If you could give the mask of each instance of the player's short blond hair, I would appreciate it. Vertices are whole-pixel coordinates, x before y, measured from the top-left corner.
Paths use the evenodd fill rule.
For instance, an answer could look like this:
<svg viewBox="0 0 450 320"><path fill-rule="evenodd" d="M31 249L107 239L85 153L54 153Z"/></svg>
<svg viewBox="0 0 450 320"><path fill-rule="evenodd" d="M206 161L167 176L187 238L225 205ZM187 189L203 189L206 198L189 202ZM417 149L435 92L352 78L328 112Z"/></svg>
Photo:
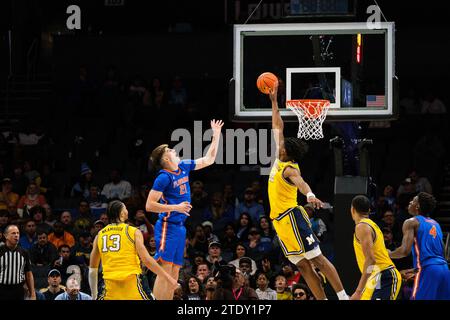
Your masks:
<svg viewBox="0 0 450 320"><path fill-rule="evenodd" d="M161 159L164 153L168 147L168 144L162 144L154 149L151 154L150 159L152 162L154 166L156 166L160 167L161 165Z"/></svg>

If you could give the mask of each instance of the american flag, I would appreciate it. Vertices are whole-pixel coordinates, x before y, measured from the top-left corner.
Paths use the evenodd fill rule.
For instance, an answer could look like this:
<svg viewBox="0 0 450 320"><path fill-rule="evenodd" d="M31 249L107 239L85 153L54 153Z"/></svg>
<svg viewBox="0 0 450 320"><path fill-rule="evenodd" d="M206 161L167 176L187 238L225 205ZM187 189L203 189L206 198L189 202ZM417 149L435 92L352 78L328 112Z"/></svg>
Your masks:
<svg viewBox="0 0 450 320"><path fill-rule="evenodd" d="M384 107L385 105L385 96L383 95L367 95L366 98L366 106L369 107Z"/></svg>

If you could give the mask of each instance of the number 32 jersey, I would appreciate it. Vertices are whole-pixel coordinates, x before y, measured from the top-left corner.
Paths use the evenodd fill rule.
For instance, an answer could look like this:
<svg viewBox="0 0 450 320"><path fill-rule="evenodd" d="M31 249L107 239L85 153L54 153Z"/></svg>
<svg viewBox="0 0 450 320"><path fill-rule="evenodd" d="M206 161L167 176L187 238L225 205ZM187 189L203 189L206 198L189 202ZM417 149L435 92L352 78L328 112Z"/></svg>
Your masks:
<svg viewBox="0 0 450 320"><path fill-rule="evenodd" d="M142 271L140 264L140 260L137 253L135 245L135 236L136 228L124 223L118 224L110 224L101 230L99 231L97 241L99 252L100 250L103 272L103 278L110 280L122 280L133 274L139 275Z"/></svg>
<svg viewBox="0 0 450 320"><path fill-rule="evenodd" d="M189 181L189 175L190 171L195 169L195 160L181 160L178 166L179 167L177 171L172 171L164 169L160 170L157 177L154 182L152 189L156 191L162 192L162 196L160 200L160 204L167 204L171 205L175 204L179 204L183 202L191 202L191 195ZM172 212L164 212L159 214L159 219L176 224L183 223L187 217L185 214L174 211Z"/></svg>

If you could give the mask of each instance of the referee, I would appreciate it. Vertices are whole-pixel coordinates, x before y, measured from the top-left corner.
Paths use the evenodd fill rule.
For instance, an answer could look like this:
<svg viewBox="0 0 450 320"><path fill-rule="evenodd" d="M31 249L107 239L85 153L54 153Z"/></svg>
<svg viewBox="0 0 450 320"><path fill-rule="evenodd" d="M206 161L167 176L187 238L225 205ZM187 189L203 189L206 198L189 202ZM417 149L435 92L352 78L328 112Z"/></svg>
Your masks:
<svg viewBox="0 0 450 320"><path fill-rule="evenodd" d="M6 242L4 246L0 247L0 300L24 300L25 297L24 288L25 281L30 295L29 300L36 300L36 295L34 287L34 279L31 271L31 267L29 255L27 251L20 247L18 245L20 235L18 227L15 225L10 225L5 228L4 235Z"/></svg>

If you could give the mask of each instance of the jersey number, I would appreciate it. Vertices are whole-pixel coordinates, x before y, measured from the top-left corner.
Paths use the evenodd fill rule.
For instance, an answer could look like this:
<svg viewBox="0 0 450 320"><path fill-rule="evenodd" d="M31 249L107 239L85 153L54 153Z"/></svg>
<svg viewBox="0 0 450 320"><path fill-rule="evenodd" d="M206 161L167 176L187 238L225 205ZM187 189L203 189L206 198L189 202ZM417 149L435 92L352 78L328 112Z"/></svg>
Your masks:
<svg viewBox="0 0 450 320"><path fill-rule="evenodd" d="M180 186L180 195L186 194L187 192L186 186L187 185L183 184L181 185Z"/></svg>
<svg viewBox="0 0 450 320"><path fill-rule="evenodd" d="M430 229L429 234L433 236L433 238L436 238L437 234L436 227L434 226Z"/></svg>
<svg viewBox="0 0 450 320"><path fill-rule="evenodd" d="M110 235L109 238L111 242L112 240L112 245L108 247L107 244L108 238L107 234L102 237L103 241L103 245L102 252L108 252L106 251L116 252L120 250L120 239L121 239L120 235L114 234L115 235Z"/></svg>

